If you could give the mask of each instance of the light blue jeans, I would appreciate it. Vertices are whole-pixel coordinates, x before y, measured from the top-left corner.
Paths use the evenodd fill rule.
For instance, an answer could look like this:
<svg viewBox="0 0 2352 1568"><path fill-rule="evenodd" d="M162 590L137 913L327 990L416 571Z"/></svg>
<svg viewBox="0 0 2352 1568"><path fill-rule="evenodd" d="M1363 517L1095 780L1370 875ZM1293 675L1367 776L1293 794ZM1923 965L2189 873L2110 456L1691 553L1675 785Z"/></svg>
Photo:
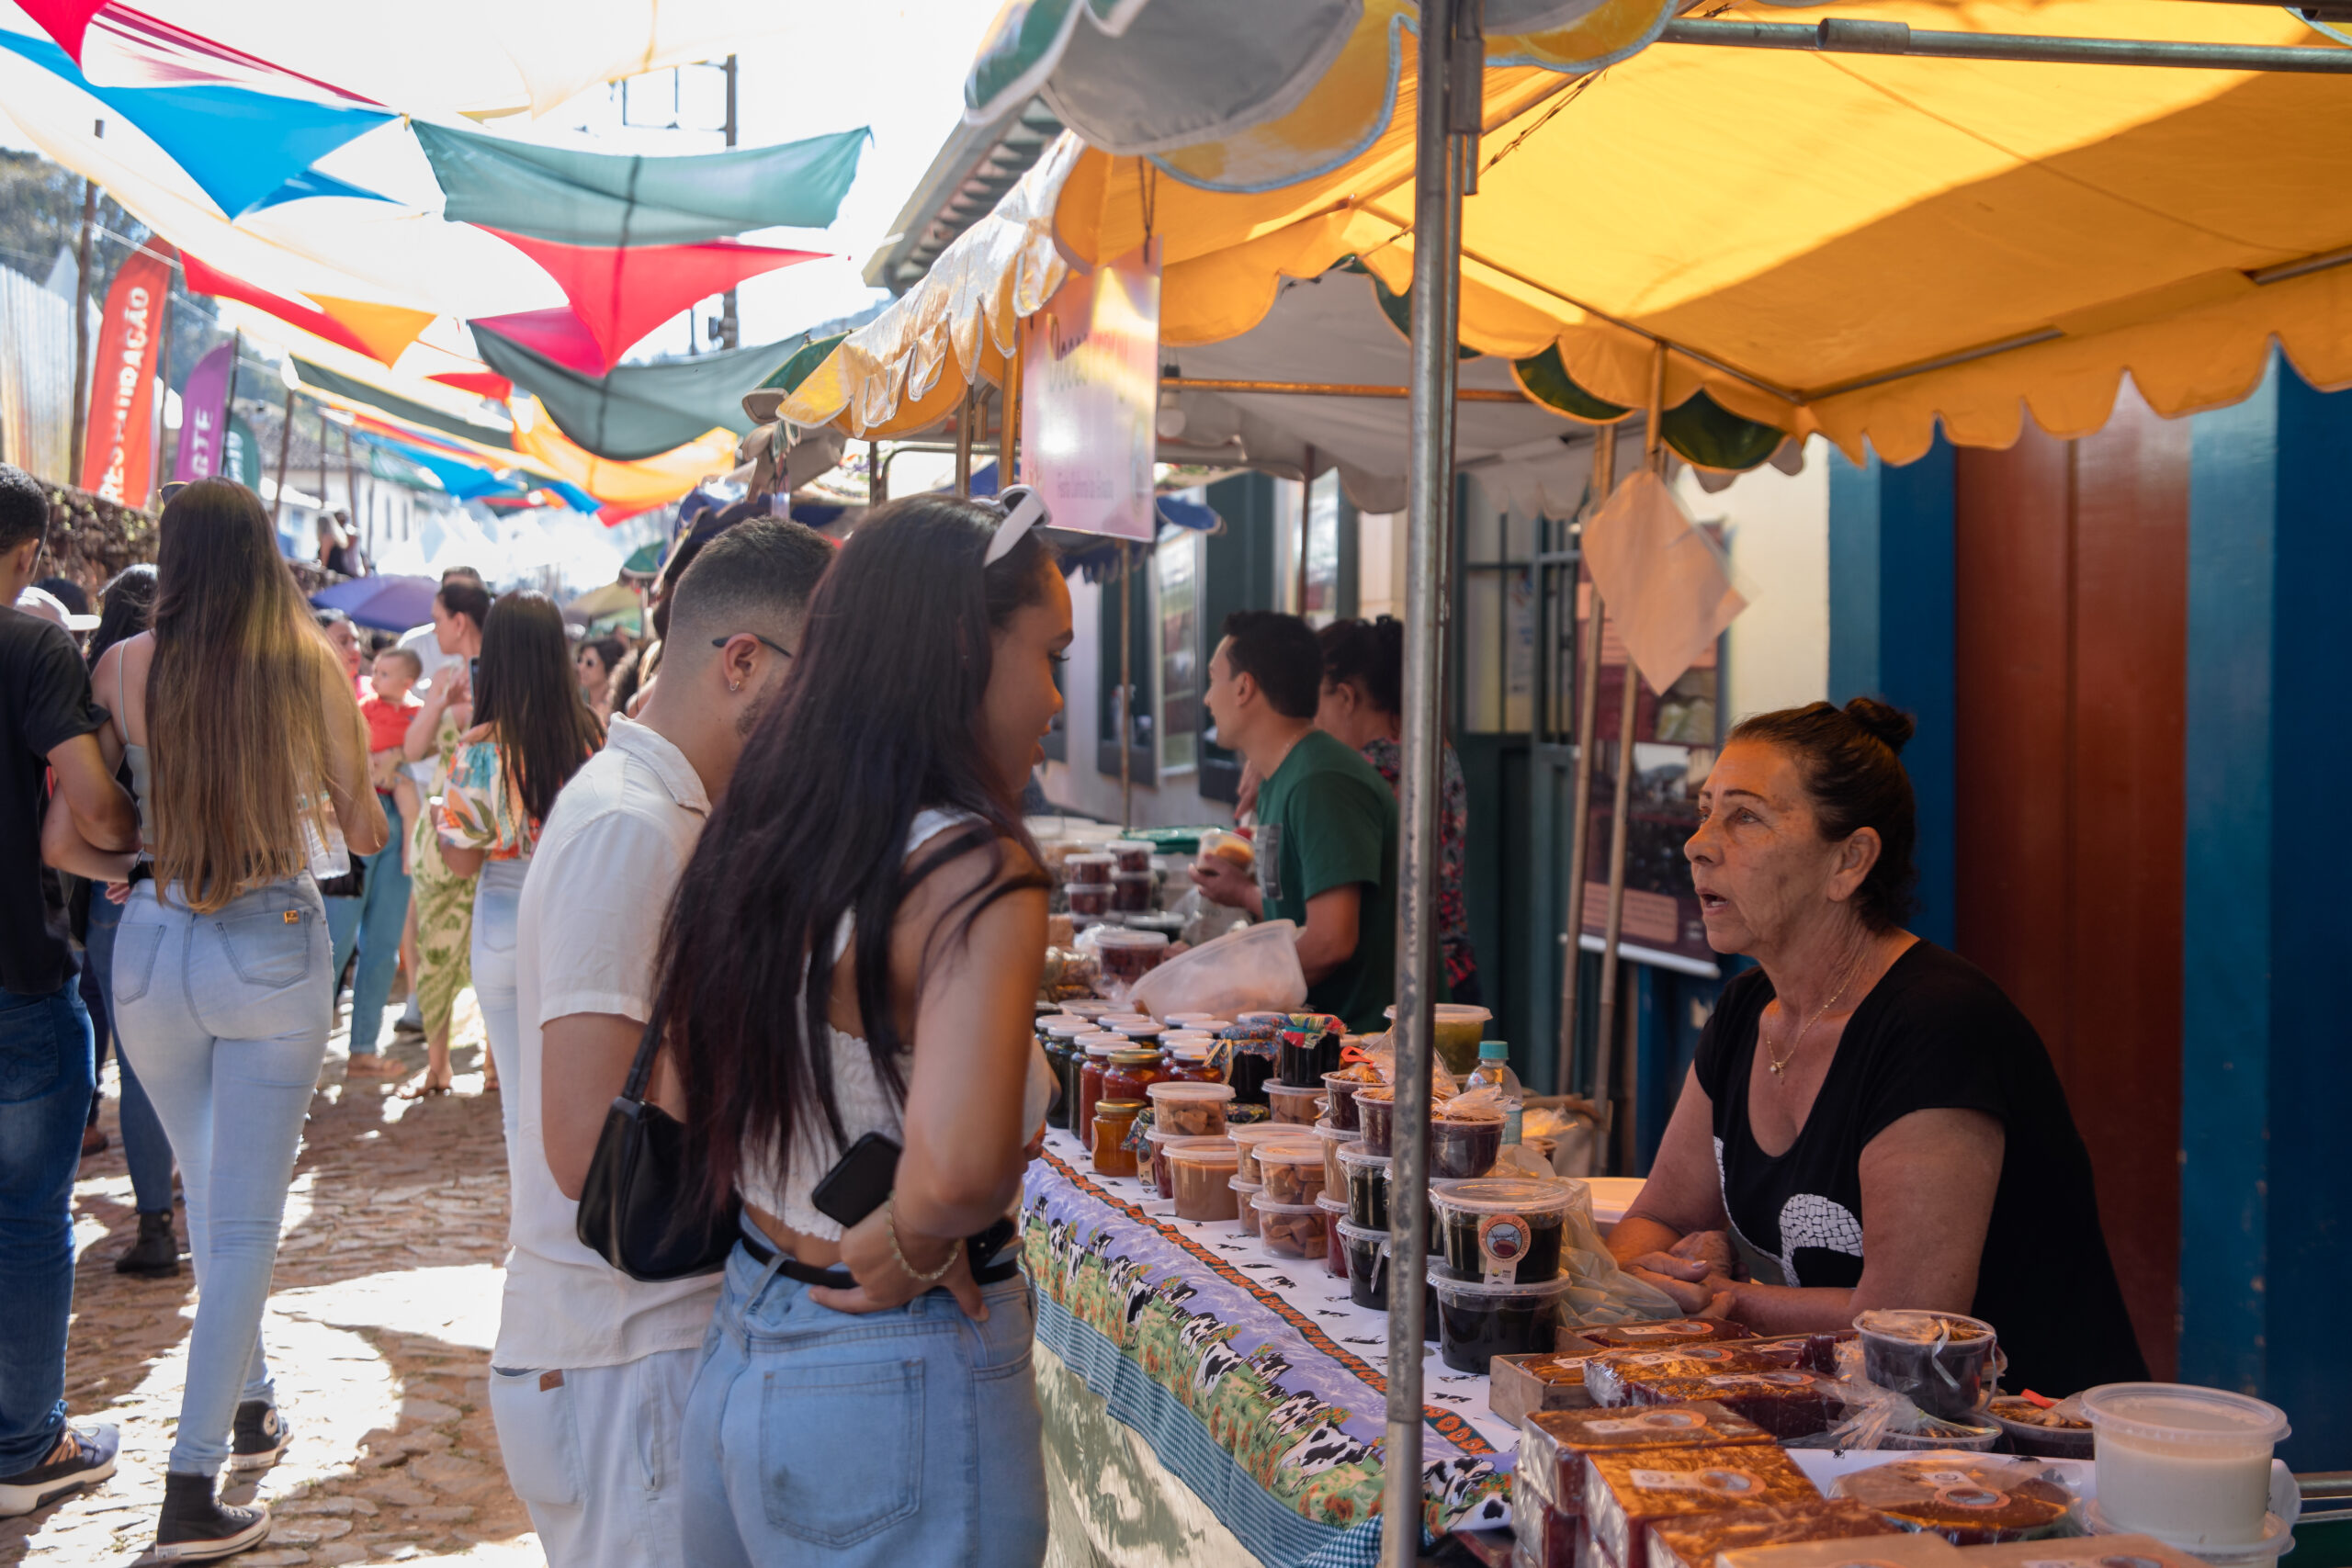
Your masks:
<svg viewBox="0 0 2352 1568"><path fill-rule="evenodd" d="M934 1290L896 1310L853 1316L814 1303L806 1286L757 1263L739 1246L727 1263L723 1291L687 1402L681 1446L685 1477L684 1558L698 1568L822 1564L829 1568L896 1568L904 1564L956 1564L959 1568L1037 1568L1046 1551L1046 1518L1039 1411L1033 1378L1034 1314L1024 1277L982 1287L989 1318L974 1324L944 1290Z"/></svg>
<svg viewBox="0 0 2352 1568"><path fill-rule="evenodd" d="M333 1021L327 982L331 951L322 899L308 874L242 894L219 911L194 915L176 897L164 905L152 881L135 886L118 931L113 967L115 1021L121 1041L164 1124L181 1171L199 1297L171 1472L213 1477L228 1456L234 1409L243 1399L275 1403L260 1333L293 1166Z"/></svg>
<svg viewBox="0 0 2352 1568"><path fill-rule="evenodd" d="M472 983L483 1020L490 1055L503 1089L501 1106L504 1134L510 1145L516 1134L518 1112L514 1097L519 1090L519 1006L515 953L520 896L529 864L529 859L487 861L481 870L473 906L469 955Z"/></svg>
<svg viewBox="0 0 2352 1568"><path fill-rule="evenodd" d="M398 966L400 946L412 893L412 879L402 868L403 822L393 795L379 794L390 828L386 849L366 857L362 896L356 898L330 898L325 901L334 944L331 984L338 983L356 946L359 956L352 984L353 1003L348 1050L352 1057L378 1055L388 995Z"/></svg>

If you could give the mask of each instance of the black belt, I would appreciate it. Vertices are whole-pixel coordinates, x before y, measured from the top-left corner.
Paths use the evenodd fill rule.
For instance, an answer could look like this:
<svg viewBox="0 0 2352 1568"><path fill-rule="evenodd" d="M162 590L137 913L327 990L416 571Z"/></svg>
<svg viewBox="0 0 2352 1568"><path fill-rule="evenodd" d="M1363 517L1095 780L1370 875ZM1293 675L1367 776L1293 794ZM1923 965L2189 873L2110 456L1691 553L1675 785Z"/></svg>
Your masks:
<svg viewBox="0 0 2352 1568"><path fill-rule="evenodd" d="M823 1268L804 1264L787 1256L781 1256L775 1247L746 1228L739 1236L740 1243L753 1261L763 1267L775 1263L778 1273L800 1282L820 1287L847 1290L856 1288L856 1279L846 1269ZM1020 1273L1019 1252L999 1259L999 1256L1018 1232L1014 1223L1007 1217L965 1243L971 1255L975 1283L988 1285L1009 1280Z"/></svg>
<svg viewBox="0 0 2352 1568"><path fill-rule="evenodd" d="M153 880L154 873L153 861L143 859L134 863L126 879L127 886L135 886L141 883Z"/></svg>

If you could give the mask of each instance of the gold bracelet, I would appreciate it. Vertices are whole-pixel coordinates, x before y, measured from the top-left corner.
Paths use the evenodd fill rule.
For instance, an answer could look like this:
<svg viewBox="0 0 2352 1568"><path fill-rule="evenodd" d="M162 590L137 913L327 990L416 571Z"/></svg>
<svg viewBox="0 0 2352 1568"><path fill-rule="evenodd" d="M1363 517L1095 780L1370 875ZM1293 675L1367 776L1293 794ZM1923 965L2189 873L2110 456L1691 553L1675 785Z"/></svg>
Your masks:
<svg viewBox="0 0 2352 1568"><path fill-rule="evenodd" d="M951 1268L956 1256L956 1249L952 1247L942 1265L927 1273L917 1270L909 1262L901 1250L896 1230L894 1193L885 1202L885 1227L895 1264L913 1280L926 1289L936 1284Z"/></svg>

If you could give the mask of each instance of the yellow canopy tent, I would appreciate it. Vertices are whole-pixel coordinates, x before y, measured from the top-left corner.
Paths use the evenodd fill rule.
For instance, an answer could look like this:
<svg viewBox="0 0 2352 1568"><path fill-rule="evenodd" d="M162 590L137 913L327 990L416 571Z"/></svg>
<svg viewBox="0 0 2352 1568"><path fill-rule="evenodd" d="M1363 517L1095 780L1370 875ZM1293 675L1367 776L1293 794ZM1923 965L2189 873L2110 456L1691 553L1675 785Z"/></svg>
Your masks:
<svg viewBox="0 0 2352 1568"><path fill-rule="evenodd" d="M1516 359L1555 345L1570 377L1589 393L1624 407L1645 402L1652 344L1668 344L1667 405L1702 389L1739 415L1902 462L1926 450L1939 418L1955 442L2000 447L2016 439L2026 410L2053 435L2082 435L2105 423L2122 371L2169 415L2233 401L2253 388L2274 337L2307 380L2325 388L2352 382L2352 78L2314 74L1690 47L1666 42L1584 78L1521 66L1487 69L1477 192L1464 198L1460 340ZM1283 277L1315 276L1351 254L1401 293L1412 269L1413 79L1408 68L1372 145L1331 172L1258 193L1201 189L1225 144L1143 158L1069 150L1032 171L1023 232L1085 265L1128 252L1150 232L1163 243L1162 342L1219 342L1256 324ZM2345 52L2285 9L2179 0L1884 0L1831 9L1734 6L1723 18L1779 23L1855 17L1956 32L2196 41ZM836 408L797 399L786 417L857 412L858 434L954 405L948 388L908 374L918 344L949 337L1008 293L1005 248L972 247L867 330L883 346L820 368ZM878 332L902 312L924 332ZM1408 67L1415 37L1397 34Z"/></svg>

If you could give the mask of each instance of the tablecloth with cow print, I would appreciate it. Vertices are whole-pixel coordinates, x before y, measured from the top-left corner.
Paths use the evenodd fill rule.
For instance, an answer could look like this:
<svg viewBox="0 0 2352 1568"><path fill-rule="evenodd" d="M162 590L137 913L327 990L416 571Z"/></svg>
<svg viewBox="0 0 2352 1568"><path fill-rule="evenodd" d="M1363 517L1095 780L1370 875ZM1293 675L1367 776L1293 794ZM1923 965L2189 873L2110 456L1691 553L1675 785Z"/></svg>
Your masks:
<svg viewBox="0 0 2352 1568"><path fill-rule="evenodd" d="M1322 1565L1373 1561L1383 1488L1387 1314L1356 1306L1319 1259L1272 1258L1235 1222L1182 1221L1147 1179L1098 1177L1074 1138L1055 1131L1023 1182L1025 1266L1036 1291L1040 1336L1265 1562ZM1425 1525L1431 1532L1508 1525L1509 1471L1518 1435L1487 1408L1487 1379L1448 1370L1430 1346L1423 1366Z"/></svg>

